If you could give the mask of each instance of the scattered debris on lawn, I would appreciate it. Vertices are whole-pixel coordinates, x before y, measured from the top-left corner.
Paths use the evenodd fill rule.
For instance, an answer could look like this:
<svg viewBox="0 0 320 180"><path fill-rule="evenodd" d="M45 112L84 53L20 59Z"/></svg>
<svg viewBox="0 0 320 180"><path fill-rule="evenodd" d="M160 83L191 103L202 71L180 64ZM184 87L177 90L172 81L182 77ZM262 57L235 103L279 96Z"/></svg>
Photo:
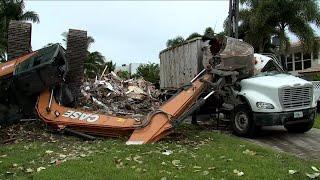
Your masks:
<svg viewBox="0 0 320 180"><path fill-rule="evenodd" d="M238 176L243 176L244 174L245 173L236 169L234 169L233 172L235 174Z"/></svg>
<svg viewBox="0 0 320 180"><path fill-rule="evenodd" d="M320 176L320 173L315 173L309 174L311 173L306 173L306 177L307 175L310 179L314 179Z"/></svg>
<svg viewBox="0 0 320 180"><path fill-rule="evenodd" d="M141 78L139 79L133 79L123 80L113 72L104 75L99 79L87 79L81 87L81 91L84 96L79 98L79 106L87 110L92 111L104 113L112 115L135 116L143 116L159 107L161 103L159 99L160 93L159 89L158 91L153 84Z"/></svg>
<svg viewBox="0 0 320 180"><path fill-rule="evenodd" d="M162 152L162 154L169 156L170 155L174 152L170 150L164 150L166 151Z"/></svg>
<svg viewBox="0 0 320 180"><path fill-rule="evenodd" d="M41 121L32 121L30 122L22 122L10 125L10 126L0 128L0 144L16 144L22 142L33 142L38 140L50 143L52 143L56 142L61 139L64 139L64 137L57 134L51 134L50 132L46 132L47 129L45 124Z"/></svg>
<svg viewBox="0 0 320 180"><path fill-rule="evenodd" d="M47 154L50 154L54 152L50 150L48 150L44 152Z"/></svg>
<svg viewBox="0 0 320 180"><path fill-rule="evenodd" d="M247 149L244 151L243 150L243 154L252 155L252 156L257 154L255 153L257 152Z"/></svg>
<svg viewBox="0 0 320 180"><path fill-rule="evenodd" d="M288 170L289 174L291 175L297 173L297 170Z"/></svg>
<svg viewBox="0 0 320 180"><path fill-rule="evenodd" d="M319 172L319 169L317 167L313 166L311 166L312 170L317 171L315 172Z"/></svg>
<svg viewBox="0 0 320 180"><path fill-rule="evenodd" d="M31 168L27 168L26 171L28 173L32 173L34 170Z"/></svg>
<svg viewBox="0 0 320 180"><path fill-rule="evenodd" d="M38 167L37 170L37 172L39 172L46 169L45 167Z"/></svg>

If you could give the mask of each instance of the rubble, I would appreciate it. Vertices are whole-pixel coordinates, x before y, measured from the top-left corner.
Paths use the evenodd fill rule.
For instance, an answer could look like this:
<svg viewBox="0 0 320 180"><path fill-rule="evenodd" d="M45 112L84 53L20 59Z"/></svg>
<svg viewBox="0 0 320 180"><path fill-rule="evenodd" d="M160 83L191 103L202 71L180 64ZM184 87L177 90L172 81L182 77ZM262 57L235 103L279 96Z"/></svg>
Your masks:
<svg viewBox="0 0 320 180"><path fill-rule="evenodd" d="M118 115L135 117L144 116L150 112L156 109L160 106L161 102L159 99L160 91L156 89L154 85L149 82L142 79L144 78L123 80L113 72L109 73L110 74L105 74L98 79L87 79L81 87L81 92L83 96L79 98L78 104L79 108L84 108L85 110L112 115Z"/></svg>

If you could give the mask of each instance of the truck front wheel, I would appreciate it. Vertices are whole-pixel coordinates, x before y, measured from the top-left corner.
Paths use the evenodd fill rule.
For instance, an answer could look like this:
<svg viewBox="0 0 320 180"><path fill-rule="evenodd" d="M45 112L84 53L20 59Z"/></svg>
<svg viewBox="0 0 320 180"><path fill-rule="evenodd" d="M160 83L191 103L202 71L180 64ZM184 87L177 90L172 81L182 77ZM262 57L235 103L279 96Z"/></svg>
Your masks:
<svg viewBox="0 0 320 180"><path fill-rule="evenodd" d="M309 131L313 126L315 119L314 115L310 115L313 117L310 117L310 121L305 123L292 124L284 125L284 126L287 130L288 132L297 133L303 133Z"/></svg>
<svg viewBox="0 0 320 180"><path fill-rule="evenodd" d="M236 106L234 112L231 122L232 129L234 133L235 134L239 136L248 137L252 137L255 135L258 128L256 126L253 121L252 116L251 110L245 105L241 104L243 105L240 105Z"/></svg>

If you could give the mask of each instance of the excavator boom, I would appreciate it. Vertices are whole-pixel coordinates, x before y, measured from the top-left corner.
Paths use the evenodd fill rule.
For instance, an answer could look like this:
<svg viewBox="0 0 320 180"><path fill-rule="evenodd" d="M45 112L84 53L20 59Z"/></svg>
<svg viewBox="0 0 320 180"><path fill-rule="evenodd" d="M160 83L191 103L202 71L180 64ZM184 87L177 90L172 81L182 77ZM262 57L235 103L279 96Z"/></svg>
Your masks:
<svg viewBox="0 0 320 180"><path fill-rule="evenodd" d="M17 65L18 65L22 62L26 60L27 60L38 52L33 52L28 54L27 54L13 60L3 63L0 64L0 77L5 77L12 76L15 69Z"/></svg>

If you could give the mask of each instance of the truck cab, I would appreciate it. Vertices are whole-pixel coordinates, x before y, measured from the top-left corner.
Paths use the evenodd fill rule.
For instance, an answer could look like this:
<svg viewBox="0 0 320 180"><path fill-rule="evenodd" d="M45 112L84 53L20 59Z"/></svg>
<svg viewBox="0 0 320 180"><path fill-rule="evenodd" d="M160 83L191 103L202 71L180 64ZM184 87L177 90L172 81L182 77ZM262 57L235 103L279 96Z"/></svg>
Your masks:
<svg viewBox="0 0 320 180"><path fill-rule="evenodd" d="M255 71L254 76L240 80L240 90L235 92L237 97L241 99L241 103L234 108L234 115L232 119L232 126L235 133L241 136L252 136L261 126L269 126L282 125L290 132L302 133L311 129L314 123L316 108L316 100L314 96L312 83L310 82L286 73L275 59L261 54L254 54L255 66Z"/></svg>

